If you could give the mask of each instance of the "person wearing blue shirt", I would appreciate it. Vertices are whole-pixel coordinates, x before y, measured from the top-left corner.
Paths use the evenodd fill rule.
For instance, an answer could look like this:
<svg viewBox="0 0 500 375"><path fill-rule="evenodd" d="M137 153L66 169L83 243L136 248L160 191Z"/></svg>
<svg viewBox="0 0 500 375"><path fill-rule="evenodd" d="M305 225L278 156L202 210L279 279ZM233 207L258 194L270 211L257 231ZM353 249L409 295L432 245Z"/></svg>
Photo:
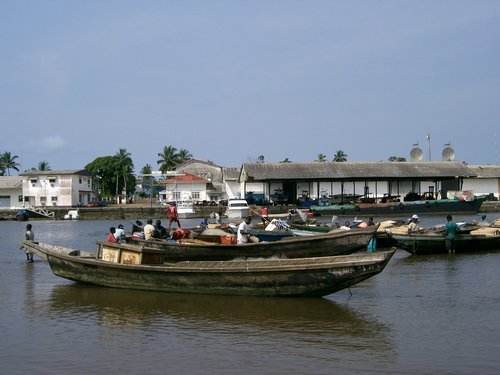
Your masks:
<svg viewBox="0 0 500 375"><path fill-rule="evenodd" d="M445 233L445 238L446 248L448 252L448 254L455 254L455 241L457 233L457 224L453 222L452 217L452 215L447 215L447 222L445 226L446 234Z"/></svg>

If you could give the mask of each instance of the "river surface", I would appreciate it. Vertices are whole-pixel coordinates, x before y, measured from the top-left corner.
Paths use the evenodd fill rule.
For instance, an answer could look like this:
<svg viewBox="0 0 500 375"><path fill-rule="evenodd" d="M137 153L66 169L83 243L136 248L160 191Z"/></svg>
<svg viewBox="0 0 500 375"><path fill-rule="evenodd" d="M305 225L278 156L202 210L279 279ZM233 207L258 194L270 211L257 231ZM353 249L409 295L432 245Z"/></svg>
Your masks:
<svg viewBox="0 0 500 375"><path fill-rule="evenodd" d="M19 248L26 222L4 221L0 223L0 250L2 254L0 265L0 374L340 374L500 374L500 250L457 255L413 256L399 249L382 273L351 288L323 298L270 298L210 296L121 290L77 284L52 275L47 262L38 259L28 264ZM31 221L36 240L94 251L96 239L105 239L109 227L120 221ZM444 224L444 217L423 217L423 225ZM184 220L186 226L195 226L198 220ZM456 217L470 222L476 217ZM132 223L122 221L127 230Z"/></svg>

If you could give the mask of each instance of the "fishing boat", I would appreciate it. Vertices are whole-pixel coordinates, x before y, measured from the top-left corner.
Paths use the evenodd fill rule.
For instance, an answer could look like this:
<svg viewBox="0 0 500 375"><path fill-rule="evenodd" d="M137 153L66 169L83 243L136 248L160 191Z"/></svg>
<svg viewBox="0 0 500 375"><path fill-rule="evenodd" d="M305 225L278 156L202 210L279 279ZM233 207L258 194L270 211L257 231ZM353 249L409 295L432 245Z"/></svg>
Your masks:
<svg viewBox="0 0 500 375"><path fill-rule="evenodd" d="M375 216L410 216L414 214L422 215L429 214L451 214L455 215L460 214L464 215L477 213L485 200L484 196L473 197L469 200L461 199L446 199L424 200L395 202L377 203L365 203L361 202L357 203L328 205L323 206L317 205L310 206L311 211L316 214L321 216L330 215Z"/></svg>
<svg viewBox="0 0 500 375"><path fill-rule="evenodd" d="M164 258L170 261L203 260L231 260L237 258L262 257L269 257L273 256L295 258L329 256L350 254L355 251L365 249L377 230L378 225L365 228L358 228L351 230L334 230L328 233L306 236L293 236L285 237L277 241L240 244L236 244L234 235L228 233L220 236L220 243L214 243L206 238L204 240L187 238L180 239L176 241L156 240L146 240L139 238L126 237L126 243L140 245L144 247L164 251ZM101 246L106 243L97 241Z"/></svg>
<svg viewBox="0 0 500 375"><path fill-rule="evenodd" d="M343 256L319 257L288 259L265 259L257 258L229 261L188 261L176 263L165 263L161 257L162 251L155 251L137 245L119 246L108 245L103 247L93 256L83 255L79 250L30 241L23 241L23 246L37 254L44 253L54 275L77 282L109 287L153 291L205 294L260 296L324 296L352 286L381 272L394 254L395 250L372 253L366 252Z"/></svg>
<svg viewBox="0 0 500 375"><path fill-rule="evenodd" d="M430 231L426 233L412 234L393 232L388 231L388 236L392 241L392 245L405 250L414 255L419 255L447 253L445 241L445 236L443 232L439 231ZM469 233L457 233L455 241L455 253L476 252L490 250L500 250L500 231L493 228L486 228L472 231Z"/></svg>

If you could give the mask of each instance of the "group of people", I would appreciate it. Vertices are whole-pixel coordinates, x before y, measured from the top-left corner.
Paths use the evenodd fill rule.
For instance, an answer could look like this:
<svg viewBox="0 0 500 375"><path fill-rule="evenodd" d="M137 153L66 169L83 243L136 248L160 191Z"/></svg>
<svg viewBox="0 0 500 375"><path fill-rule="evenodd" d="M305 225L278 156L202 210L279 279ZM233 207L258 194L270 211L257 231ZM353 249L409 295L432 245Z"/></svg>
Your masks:
<svg viewBox="0 0 500 375"><path fill-rule="evenodd" d="M166 214L169 222L168 229L163 226L160 219L157 219L155 225L153 225L153 220L148 218L143 228L140 220L133 224L131 232L132 236L137 236L149 240L154 238L161 239L165 239L170 236L170 233L173 223L177 223L178 229L181 229L181 225L179 220L176 203L172 201L166 211ZM125 237L125 232L121 223L117 228L113 226L109 228L109 234L108 232L107 242L116 243L122 242Z"/></svg>
<svg viewBox="0 0 500 375"><path fill-rule="evenodd" d="M445 244L448 254L455 254L455 242L457 234L458 229L458 225L454 222L451 213L447 217L447 222L444 227L445 231ZM418 215L414 214L410 219L408 226L408 233L410 234L415 233L413 234L422 233L426 231L420 227Z"/></svg>

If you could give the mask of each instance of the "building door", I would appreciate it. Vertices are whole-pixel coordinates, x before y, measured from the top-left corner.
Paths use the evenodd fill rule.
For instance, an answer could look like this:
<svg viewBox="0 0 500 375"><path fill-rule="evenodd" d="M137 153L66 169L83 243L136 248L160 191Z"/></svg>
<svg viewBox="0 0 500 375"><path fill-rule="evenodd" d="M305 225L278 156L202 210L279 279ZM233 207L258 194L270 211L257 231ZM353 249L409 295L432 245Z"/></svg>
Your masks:
<svg viewBox="0 0 500 375"><path fill-rule="evenodd" d="M10 208L11 206L11 200L10 196L0 196L0 208Z"/></svg>

